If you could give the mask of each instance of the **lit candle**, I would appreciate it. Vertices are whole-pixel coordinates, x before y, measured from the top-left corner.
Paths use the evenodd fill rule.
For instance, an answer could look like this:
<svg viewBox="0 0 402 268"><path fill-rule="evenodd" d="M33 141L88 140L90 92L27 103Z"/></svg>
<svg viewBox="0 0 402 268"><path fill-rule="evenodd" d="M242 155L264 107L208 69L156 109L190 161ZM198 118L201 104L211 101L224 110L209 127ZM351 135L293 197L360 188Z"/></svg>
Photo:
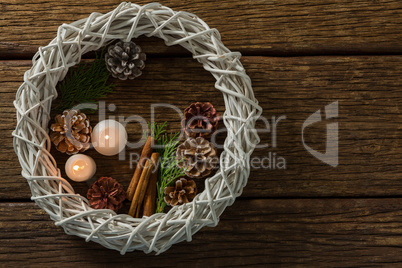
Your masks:
<svg viewBox="0 0 402 268"><path fill-rule="evenodd" d="M81 182L86 181L92 178L94 175L96 171L96 165L94 160L90 157L86 155L81 154L78 154L71 156L67 161L65 165L65 170L68 177L72 180L77 182Z"/></svg>
<svg viewBox="0 0 402 268"><path fill-rule="evenodd" d="M92 144L96 150L101 154L108 156L115 155L122 151L125 147L127 142L127 134L126 130L124 126L118 122L114 120L105 120L98 123L95 127L92 132L91 141L92 139Z"/></svg>

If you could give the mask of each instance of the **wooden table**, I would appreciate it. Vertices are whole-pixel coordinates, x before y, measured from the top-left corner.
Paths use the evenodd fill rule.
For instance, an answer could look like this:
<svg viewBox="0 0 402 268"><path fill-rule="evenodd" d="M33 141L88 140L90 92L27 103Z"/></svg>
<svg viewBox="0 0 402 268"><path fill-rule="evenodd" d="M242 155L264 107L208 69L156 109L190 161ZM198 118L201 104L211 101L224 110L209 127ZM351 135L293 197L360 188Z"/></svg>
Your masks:
<svg viewBox="0 0 402 268"><path fill-rule="evenodd" d="M242 61L252 80L255 94L264 110L263 117L268 118L286 116L278 125L277 147L273 149L271 133L261 133L262 143L269 143L271 147L256 150L254 157L265 157L274 152L286 160L286 169L253 169L243 195L224 212L217 228L205 228L195 235L191 243L182 242L160 256L145 255L141 251L123 255L77 237L67 235L49 219L47 214L30 201L30 192L13 149L11 133L16 123L13 99L35 52L54 38L59 25L89 16L91 12L108 12L120 3L112 0L97 1L57 0L40 1L4 0L0 2L0 122L1 136L0 173L1 178L0 205L0 261L4 266L29 265L42 267L116 265L143 267L277 266L399 266L402 259L402 158L401 154L402 52L402 2L397 0L337 0L307 1L293 0L275 1L259 0L251 1L229 0L216 1L198 0L169 0L160 2L175 9L193 12L220 31L223 41L228 48L243 53ZM212 101L223 113L223 97L213 88L214 79L181 47L165 47L161 40L141 38L136 41L147 53L146 70L141 78L130 82L118 82L117 92L105 101L117 104L116 116L134 113L149 118L151 103L168 102L184 108L193 101ZM339 122L339 165L334 168L313 157L303 146L301 132L303 123L312 113L335 101L339 103L339 117L313 124L306 132L306 144L321 152L325 151L326 128L327 122ZM133 172L126 161L113 166L94 152L89 152L102 166L102 175L111 174L127 185ZM175 114L170 111L159 116L157 120L167 120L174 130L179 128ZM129 138L138 138L139 127L135 124L128 124ZM56 154L61 170L66 157ZM77 192L85 193L85 186L75 185Z"/></svg>

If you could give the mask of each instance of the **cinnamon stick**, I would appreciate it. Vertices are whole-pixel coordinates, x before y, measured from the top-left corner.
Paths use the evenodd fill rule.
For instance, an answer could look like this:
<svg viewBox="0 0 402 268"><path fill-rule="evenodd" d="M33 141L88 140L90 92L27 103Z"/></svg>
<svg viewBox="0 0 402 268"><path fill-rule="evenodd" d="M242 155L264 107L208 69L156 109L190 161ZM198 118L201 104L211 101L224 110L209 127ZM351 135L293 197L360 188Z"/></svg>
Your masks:
<svg viewBox="0 0 402 268"><path fill-rule="evenodd" d="M132 201L129 212L128 214L132 216L133 218L136 213L137 207L140 199L141 191L145 184L145 189L146 189L153 166L152 162L149 158L148 160L146 160L145 166L142 172L134 195L132 199Z"/></svg>
<svg viewBox="0 0 402 268"><path fill-rule="evenodd" d="M153 137L149 136L145 144L141 153L140 159L137 164L135 171L129 186L126 192L126 196L128 200L132 201L135 192L143 170L146 162L151 156L155 142Z"/></svg>
<svg viewBox="0 0 402 268"><path fill-rule="evenodd" d="M152 175L156 168L157 170L157 166L159 159L159 153L152 153L150 162L151 162L152 169L150 171L149 177L147 183L142 185L141 189L140 190L140 195L136 210L136 215L137 219L140 215L140 211L148 188L148 185L150 185L150 182Z"/></svg>
<svg viewBox="0 0 402 268"><path fill-rule="evenodd" d="M150 177L151 174L154 169L155 165L159 158L159 153L153 153L150 159L146 160L145 166L142 172L137 186L132 201L129 212L128 214L132 216L136 215L136 217L139 217L140 208L144 198L146 190L148 186Z"/></svg>
<svg viewBox="0 0 402 268"><path fill-rule="evenodd" d="M158 156L158 160L155 164L155 166L153 172L151 173L147 189L145 195L144 199L143 212L143 216L150 216L154 214L155 213L156 197L157 190L157 186L158 170L159 166L158 164L159 158Z"/></svg>

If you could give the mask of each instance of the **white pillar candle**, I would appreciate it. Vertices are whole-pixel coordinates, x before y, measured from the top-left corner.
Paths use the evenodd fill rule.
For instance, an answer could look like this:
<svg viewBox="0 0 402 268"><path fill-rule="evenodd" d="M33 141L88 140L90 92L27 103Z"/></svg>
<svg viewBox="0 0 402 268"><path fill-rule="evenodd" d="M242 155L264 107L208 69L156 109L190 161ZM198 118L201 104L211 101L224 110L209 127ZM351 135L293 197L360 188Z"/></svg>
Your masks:
<svg viewBox="0 0 402 268"><path fill-rule="evenodd" d="M114 120L105 120L98 123L95 127L92 132L91 141L92 139L92 144L96 150L101 154L108 156L115 155L122 151L125 147L127 142L127 134L126 130L124 126L118 122Z"/></svg>
<svg viewBox="0 0 402 268"><path fill-rule="evenodd" d="M78 154L71 156L67 161L65 165L65 170L68 177L72 180L77 182L81 182L86 181L92 178L94 175L96 171L96 165L94 160L90 157L86 155L81 154Z"/></svg>

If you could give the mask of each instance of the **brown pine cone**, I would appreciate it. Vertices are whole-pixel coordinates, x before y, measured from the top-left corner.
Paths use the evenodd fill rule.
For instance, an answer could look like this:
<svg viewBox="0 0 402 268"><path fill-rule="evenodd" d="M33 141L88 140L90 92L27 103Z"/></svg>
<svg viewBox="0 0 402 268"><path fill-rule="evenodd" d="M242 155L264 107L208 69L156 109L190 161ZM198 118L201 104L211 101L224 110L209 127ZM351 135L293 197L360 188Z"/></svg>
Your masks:
<svg viewBox="0 0 402 268"><path fill-rule="evenodd" d="M165 195L164 199L167 204L172 206L181 205L185 203L191 202L193 200L197 193L197 189L196 184L193 180L188 180L184 178L181 178L177 180L176 179L175 186L170 186L165 188L164 191Z"/></svg>
<svg viewBox="0 0 402 268"><path fill-rule="evenodd" d="M97 209L110 209L116 212L123 206L122 202L126 199L126 194L124 190L122 185L120 184L114 179L110 177L101 177L94 183L90 187L87 194L88 199L92 208Z"/></svg>
<svg viewBox="0 0 402 268"><path fill-rule="evenodd" d="M218 124L220 118L218 114L212 104L208 102L204 103L197 102L192 104L185 109L184 114L184 118L181 122L183 128L186 133L189 137L201 137L208 138L217 130Z"/></svg>
<svg viewBox="0 0 402 268"><path fill-rule="evenodd" d="M134 79L142 74L142 70L145 66L146 54L141 51L141 47L137 45L132 41L128 42L119 41L114 45L109 46L107 53L105 55L105 60L107 69L109 70L114 78L118 78L122 80L130 79Z"/></svg>
<svg viewBox="0 0 402 268"><path fill-rule="evenodd" d="M217 151L213 144L201 137L197 137L196 139L192 138L188 138L185 142L178 146L176 153L176 159L179 163L178 164L179 167L184 169L186 175L192 178L202 178L208 176L213 170L216 167L218 159L217 155Z"/></svg>
<svg viewBox="0 0 402 268"><path fill-rule="evenodd" d="M55 123L50 126L51 132L50 137L52 141L56 146L57 150L64 153L67 153L68 155L75 154L78 152L83 152L87 150L90 146L90 140L92 129L90 122L86 115L78 110L65 110L62 115L58 114L55 118Z"/></svg>

